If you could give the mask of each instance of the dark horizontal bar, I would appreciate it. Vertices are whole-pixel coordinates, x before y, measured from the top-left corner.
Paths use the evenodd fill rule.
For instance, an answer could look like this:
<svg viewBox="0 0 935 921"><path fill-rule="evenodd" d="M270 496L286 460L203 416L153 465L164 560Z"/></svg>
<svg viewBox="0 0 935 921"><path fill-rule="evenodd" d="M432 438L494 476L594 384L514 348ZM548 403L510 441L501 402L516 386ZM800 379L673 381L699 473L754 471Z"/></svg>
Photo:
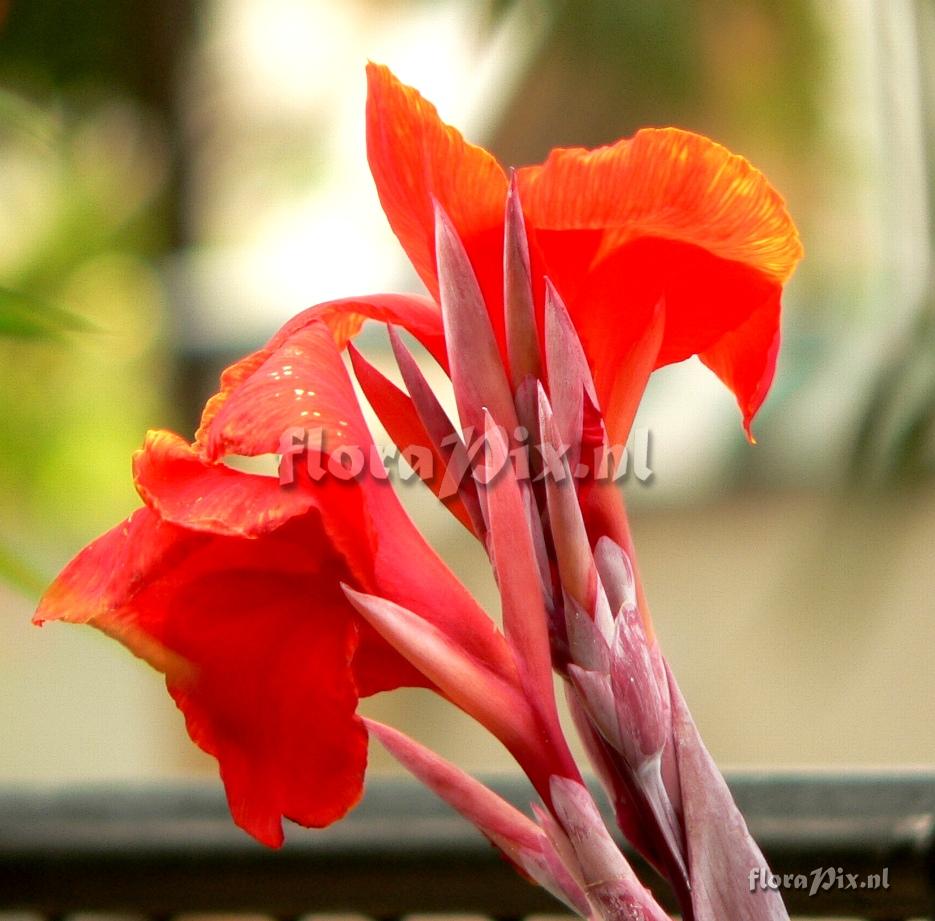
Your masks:
<svg viewBox="0 0 935 921"><path fill-rule="evenodd" d="M0 909L34 910L53 917L76 911L121 911L164 917L183 911L250 911L288 918L311 912L357 912L382 919L417 912L467 912L517 918L530 913L556 911L558 907L545 893L522 880L473 828L414 782L373 780L361 805L343 822L321 832L290 828L288 844L279 851L266 850L232 825L218 786L88 789L47 792L13 789L0 790ZM728 782L775 874L808 874L819 868L838 868L861 879L888 870L888 890L834 888L811 895L798 888L783 893L791 914L886 919L935 917L935 773L808 774L732 774ZM521 782L499 780L490 784L522 809L532 797ZM666 890L640 861L633 863L661 898Z"/></svg>

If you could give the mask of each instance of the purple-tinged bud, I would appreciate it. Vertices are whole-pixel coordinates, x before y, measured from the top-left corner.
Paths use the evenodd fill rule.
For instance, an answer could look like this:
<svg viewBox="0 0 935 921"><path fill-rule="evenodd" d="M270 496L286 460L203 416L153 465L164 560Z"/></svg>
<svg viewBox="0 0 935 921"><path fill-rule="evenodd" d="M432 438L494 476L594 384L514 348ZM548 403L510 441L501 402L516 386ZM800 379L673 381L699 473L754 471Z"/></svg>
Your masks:
<svg viewBox="0 0 935 921"><path fill-rule="evenodd" d="M727 785L702 741L673 676L668 672L673 719L673 745L677 760L682 794L682 812L684 833L689 860L692 912L697 921L720 921L725 918L758 921L788 921L788 915L778 890L750 887L749 881L754 870L768 870L764 856L750 835Z"/></svg>
<svg viewBox="0 0 935 921"><path fill-rule="evenodd" d="M623 607L635 607L637 603L636 579L631 561L622 547L605 535L597 540L594 550L595 563L611 609L616 611Z"/></svg>
<svg viewBox="0 0 935 921"><path fill-rule="evenodd" d="M583 608L593 615L606 636L610 636L610 612L600 584L578 498L576 486L570 476L556 422L547 396L540 384L538 392L539 402L539 423L543 449L549 449L554 460L543 472L551 532L561 581L565 592Z"/></svg>
<svg viewBox="0 0 935 921"><path fill-rule="evenodd" d="M541 363L532 286L528 240L515 177L512 174L506 206L504 234L504 297L505 327L511 376L514 390L518 389L526 378L538 379L541 375Z"/></svg>
<svg viewBox="0 0 935 921"><path fill-rule="evenodd" d="M560 438L569 445L568 461L572 474L576 473L582 441L585 415L585 398L594 408L599 406L586 357L574 325L558 292L551 281L547 279L545 301L545 341L549 396Z"/></svg>
<svg viewBox="0 0 935 921"><path fill-rule="evenodd" d="M669 921L668 917L649 892L641 883L609 833L590 793L580 782L554 775L549 783L555 814L573 848L582 872L585 891L601 918L616 921Z"/></svg>
<svg viewBox="0 0 935 921"><path fill-rule="evenodd" d="M416 777L472 823L511 860L534 880L573 910L586 917L590 912L586 898L574 876L556 850L548 833L488 788L456 766L397 730L372 720L365 720L367 728L398 761Z"/></svg>
<svg viewBox="0 0 935 921"><path fill-rule="evenodd" d="M453 225L441 206L435 203L435 241L439 283L439 296L450 367L450 374L462 428L472 427L479 432L484 432L484 407L488 409L497 424L512 432L518 425L511 391L483 295L466 251Z"/></svg>
<svg viewBox="0 0 935 921"><path fill-rule="evenodd" d="M596 671L590 671L573 664L568 666L568 676L592 724L615 750L622 751L625 744L621 736L612 684L609 674Z"/></svg>
<svg viewBox="0 0 935 921"><path fill-rule="evenodd" d="M622 753L632 769L636 772L642 764L659 756L671 732L671 720L667 702L659 686L652 653L646 638L638 611L631 606L619 609L616 619L616 630L611 652L611 676L620 730L624 745Z"/></svg>
<svg viewBox="0 0 935 921"><path fill-rule="evenodd" d="M548 613L551 618L554 608L554 600L551 573L542 522L534 493L527 483L522 491L524 511L532 539L537 566L539 571L543 594Z"/></svg>
<svg viewBox="0 0 935 921"><path fill-rule="evenodd" d="M594 671L609 675L611 664L611 642L604 635L592 617L569 595L565 592L564 603L565 623L570 662L585 670Z"/></svg>
<svg viewBox="0 0 935 921"><path fill-rule="evenodd" d="M550 646L541 571L532 534L529 528L521 482L517 481L507 453L507 442L491 417L485 411L487 467L500 473L482 489L481 494L487 505L488 533L488 548L499 588L504 628L507 638L516 655L517 668L532 705L540 709L544 716L558 728L558 717L555 709Z"/></svg>

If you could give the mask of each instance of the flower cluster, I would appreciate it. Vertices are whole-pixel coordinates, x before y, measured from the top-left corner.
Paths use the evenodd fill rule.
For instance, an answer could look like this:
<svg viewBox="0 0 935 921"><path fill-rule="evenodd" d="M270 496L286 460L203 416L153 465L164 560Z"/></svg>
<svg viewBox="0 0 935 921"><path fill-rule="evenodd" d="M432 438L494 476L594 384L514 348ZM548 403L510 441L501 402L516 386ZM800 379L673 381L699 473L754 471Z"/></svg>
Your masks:
<svg viewBox="0 0 935 921"><path fill-rule="evenodd" d="M575 723L627 839L670 881L686 919L785 919L778 894L749 888L750 870L765 865L700 737L655 638L620 493L607 478L576 475L577 459L625 442L650 373L695 354L736 394L746 433L770 386L778 347L781 290L802 254L796 231L778 195L755 168L706 138L675 129L645 130L606 148L555 150L544 164L506 173L492 156L443 123L432 106L381 66L369 66L367 153L383 209L431 296L377 295L314 306L287 323L263 348L226 369L192 443L170 432L151 432L132 463L143 508L81 552L47 590L35 619L92 623L162 671L195 743L217 758L234 821L267 845L281 844L283 816L307 826L327 826L353 807L362 793L368 735L373 735L411 771L474 822L519 868L585 917L662 920L666 916L614 843L570 752L557 713L552 673L560 675ZM367 452L373 444L352 385L344 350L363 392L398 447L420 445L434 461L424 480L456 518L485 547L501 592L502 632L413 527L386 477L310 476L346 445ZM399 732L356 714L358 698L403 686L428 687L465 711L505 744L541 799L532 818L515 811L475 780ZM288 483L234 469L225 458L280 453L284 433L313 428L326 436L304 447L315 463L290 465ZM405 390L390 382L349 343L367 318L386 324ZM413 335L447 371L456 397L458 424L446 414L397 330ZM519 433L551 451L531 459L533 471L515 470ZM483 452L467 452L465 432L484 433ZM452 467L478 474L445 480Z"/></svg>

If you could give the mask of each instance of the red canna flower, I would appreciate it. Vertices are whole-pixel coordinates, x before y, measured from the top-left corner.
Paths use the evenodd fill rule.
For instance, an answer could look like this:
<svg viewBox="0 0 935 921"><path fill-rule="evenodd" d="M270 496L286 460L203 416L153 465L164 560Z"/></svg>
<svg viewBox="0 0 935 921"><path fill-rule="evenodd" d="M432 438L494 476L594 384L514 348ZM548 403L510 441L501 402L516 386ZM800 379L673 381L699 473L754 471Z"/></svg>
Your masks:
<svg viewBox="0 0 935 921"><path fill-rule="evenodd" d="M631 842L669 878L689 920L785 918L778 896L739 890L762 860L699 736L654 636L620 494L591 470L573 477L585 449L624 443L651 370L696 354L735 392L747 434L775 373L781 289L802 254L796 231L778 195L752 166L707 139L674 129L648 130L601 150L556 150L543 165L506 174L493 158L441 122L433 107L380 66L368 67L367 154L383 208L432 297L380 295L317 305L287 323L264 348L227 369L192 444L169 432L150 433L134 460L135 483L146 506L78 554L46 593L35 619L93 623L162 671L195 742L217 757L234 819L263 842L280 844L282 816L316 827L336 820L358 801L365 770L367 727L356 714L357 697L405 685L431 687L500 737L528 775L544 804L533 821L520 816L453 766L385 726L368 727L406 766L475 822L519 867L578 910L598 917L660 921L665 915L612 842L565 743L554 700L552 668L564 679L577 727ZM426 481L488 552L501 594L502 634L414 529L385 477L313 476L301 466L288 485L232 468L227 459L291 453L283 434L317 428L324 438L306 449L323 469L348 447L374 448L340 353L367 318L385 322L407 392L394 386L351 347L351 364L366 396L398 446L422 445L439 467ZM405 327L425 345L451 377L461 426L449 420L394 327ZM546 449L525 476L514 458L524 430ZM485 436L481 455L468 451L471 431Z"/></svg>
<svg viewBox="0 0 935 921"><path fill-rule="evenodd" d="M779 342L780 293L803 252L796 231L779 195L747 161L704 137L680 129L642 129L634 137L603 148L554 150L543 165L518 169L515 174L529 240L536 311L541 321L544 302L544 276L548 276L562 295L587 354L610 436L621 444L642 389L619 369L640 341L660 301L663 314L661 341L650 367L662 366L697 354L736 395L747 431L772 382ZM464 244L484 296L502 355L508 360L503 308L503 205L510 179L489 152L465 142L416 91L403 85L383 66L368 67L367 139L369 160L384 211L422 280L437 298L433 201L441 205Z"/></svg>
<svg viewBox="0 0 935 921"><path fill-rule="evenodd" d="M502 638L486 615L425 542L405 514L388 482L369 478L347 483L329 476L314 484L301 477L293 488L282 488L275 478L242 473L222 463L228 455L256 456L276 452L283 430L311 419L326 431L328 444L369 445L371 440L332 335L324 321L311 317L224 372L221 392L208 402L194 445L168 432L152 432L134 459L135 482L146 506L79 553L47 591L34 619L89 623L118 639L165 674L169 691L184 714L192 740L218 759L234 819L263 842L276 845L282 842L281 816L312 826L326 825L341 817L360 797L366 760L366 731L355 713L358 696L405 685L431 684L358 618L340 587L347 583L409 607L509 683L516 671ZM367 305L348 301L342 310L396 307L403 299L377 299ZM327 317L334 307L326 305L313 315Z"/></svg>

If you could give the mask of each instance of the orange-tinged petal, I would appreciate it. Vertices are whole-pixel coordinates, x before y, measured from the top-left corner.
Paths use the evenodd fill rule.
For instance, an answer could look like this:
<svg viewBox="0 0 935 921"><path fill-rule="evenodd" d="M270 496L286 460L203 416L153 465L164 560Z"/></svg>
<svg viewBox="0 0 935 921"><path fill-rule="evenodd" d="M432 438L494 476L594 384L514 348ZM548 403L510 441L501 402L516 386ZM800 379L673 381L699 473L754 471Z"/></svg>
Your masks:
<svg viewBox="0 0 935 921"><path fill-rule="evenodd" d="M718 258L740 262L783 284L790 276L802 254L799 238L781 197L754 166L707 137L673 128L640 130L631 138L593 150L577 148L554 150L543 165L519 169L517 177L526 218L538 230L599 230L607 232L594 254L597 259L630 240L647 235L697 245Z"/></svg>
<svg viewBox="0 0 935 921"><path fill-rule="evenodd" d="M295 463L293 482L280 484L278 477L246 473L219 463L206 462L197 449L179 436L165 431L148 432L144 445L133 457L134 480L140 496L163 520L192 530L216 535L255 538L275 531L292 519L317 512L327 536L362 585L373 584L373 557L376 538L365 511L362 492L356 484L327 476L314 485L309 481L303 457Z"/></svg>
<svg viewBox="0 0 935 921"><path fill-rule="evenodd" d="M369 475L369 457L373 443L333 336L319 316L285 327L270 340L270 345L229 368L222 376L222 391L208 402L193 453L171 436L158 436L137 460L138 487L148 505L181 526L223 534L258 535L300 515L305 506L319 510L330 538L358 578L356 584L415 611L510 681L516 674L505 640L479 605L421 535L402 506L390 482ZM290 497L277 496L279 481L230 470L216 462L229 454L252 456L277 452L283 431L306 426L325 430L324 455L335 445L361 448L367 462L360 476L344 483L327 474L315 484L300 476ZM354 667L362 696L402 685L423 685L426 681L364 625Z"/></svg>
<svg viewBox="0 0 935 921"><path fill-rule="evenodd" d="M302 311L285 324L271 339L267 347L275 348L308 324L320 320L328 326L339 348L343 348L360 330L364 322L369 319L402 327L412 334L442 366L446 367L446 354L440 309L435 301L422 295L378 294L364 297L346 298L321 303Z"/></svg>
<svg viewBox="0 0 935 921"><path fill-rule="evenodd" d="M520 170L517 177L528 225L533 228L535 269L551 277L565 299L586 350L604 410L610 410L614 379L628 371L619 365L646 333L657 302L665 304L665 324L656 362L657 367L700 353L738 397L746 429L767 392L778 339L778 294L803 254L797 233L779 194L750 163L707 138L676 129L645 129L630 139L595 150L571 149L554 151L544 165Z"/></svg>
<svg viewBox="0 0 935 921"><path fill-rule="evenodd" d="M396 324L413 334L443 367L447 367L447 360L440 309L434 301L423 296L383 294L359 298L340 299L315 305L298 314L281 327L264 347L236 362L223 372L219 392L209 399L204 409L196 440L213 457L221 456L218 451L226 453L267 453L273 451L235 451L219 437L215 420L230 395L249 381L263 365L279 356L282 364L291 364L290 359L281 353L282 348L293 348L309 336L313 341L310 346L312 354L303 361L304 367L315 368L315 353L323 353L328 348L323 336L308 330L327 328L335 345L340 350L357 334L367 319ZM301 398L291 401L295 425L322 426L321 416L314 416L314 409L306 416L302 416L304 394L292 394ZM282 379L293 375L282 374L282 368L267 367L266 372L279 372ZM213 433L212 446L208 446L209 432ZM334 359L329 359L325 363L334 368ZM334 394L344 400L346 393ZM277 387L266 391L275 395ZM283 412L276 411L277 419Z"/></svg>
<svg viewBox="0 0 935 921"><path fill-rule="evenodd" d="M196 448L176 434L166 431L149 431L143 446L133 457L134 481L141 498L166 520L194 530L229 536L253 537L275 530L290 519L320 507L322 496L308 489L283 488L276 477L248 474L221 464L206 463Z"/></svg>
<svg viewBox="0 0 935 921"><path fill-rule="evenodd" d="M502 236L505 200L508 184L505 172L490 153L466 142L458 131L442 122L435 108L415 90L400 83L386 67L370 63L368 67L367 134L368 159L384 212L418 273L434 297L438 296L434 235L434 202L438 202L452 221L469 254L494 322L499 341L503 343L502 300Z"/></svg>
<svg viewBox="0 0 935 921"><path fill-rule="evenodd" d="M748 363L758 364L762 338L746 338L747 321L769 303L778 301L780 285L741 263L718 259L695 245L656 238L638 238L605 257L575 285L576 297L565 301L592 369L598 397L612 436L625 439L627 419L623 419L619 393L637 374L632 358L643 350L641 343L651 337L657 344L651 370L715 348L727 334L736 331L733 348ZM763 319L771 318L778 331L779 313L763 314ZM655 330L661 309L662 331ZM739 401L745 402L740 391L735 391ZM630 420L635 405L628 404ZM734 379L724 381L733 387Z"/></svg>
<svg viewBox="0 0 935 921"><path fill-rule="evenodd" d="M335 341L320 317L280 330L266 348L229 368L223 375L221 392L208 402L194 451L187 451L180 439L163 434L152 439L137 460L138 489L149 506L179 525L212 533L256 536L288 522L309 507L320 512L330 539L358 578L356 584L416 611L471 653L511 680L516 674L505 641L481 607L431 548L404 510L389 481L373 478L368 470L373 444ZM252 456L277 452L284 431L305 426L324 429L324 455L337 445L360 448L367 462L359 478L338 482L329 472L315 484L300 475L293 487L280 487L277 480L231 470L216 462L229 454ZM364 625L354 668L362 696L402 685L424 685L426 681Z"/></svg>
<svg viewBox="0 0 935 921"><path fill-rule="evenodd" d="M228 455L252 456L277 453L284 433L293 428L322 429L325 451L344 444L366 449L372 442L346 371L330 331L324 322L318 320L303 326L273 347L267 347L232 366L222 375L222 391L209 401L196 440L203 448L206 458L213 461Z"/></svg>
<svg viewBox="0 0 935 921"><path fill-rule="evenodd" d="M184 714L191 739L217 758L234 820L264 843L276 846L282 842L281 818L285 816L309 826L324 826L338 819L359 800L366 761L366 731L355 713L357 698L350 662L356 643L355 616L339 591L337 573L351 578L341 557L335 556L316 516L300 519L258 540L200 534L171 525L145 507L90 545L69 564L43 597L35 621L60 620L91 624L118 639L165 674L167 686Z"/></svg>

